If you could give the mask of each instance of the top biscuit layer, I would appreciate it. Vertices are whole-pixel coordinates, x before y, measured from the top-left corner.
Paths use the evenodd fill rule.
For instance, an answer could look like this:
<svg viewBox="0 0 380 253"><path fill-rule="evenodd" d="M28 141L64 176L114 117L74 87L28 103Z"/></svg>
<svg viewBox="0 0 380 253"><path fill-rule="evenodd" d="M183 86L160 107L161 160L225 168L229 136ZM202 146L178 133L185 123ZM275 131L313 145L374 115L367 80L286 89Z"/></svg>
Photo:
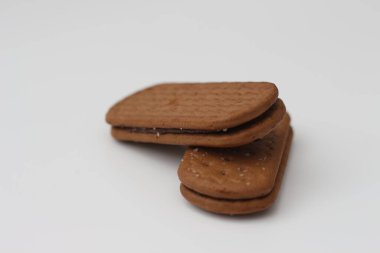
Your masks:
<svg viewBox="0 0 380 253"><path fill-rule="evenodd" d="M168 84L161 84L150 87L129 96L114 105L107 114L106 119L110 125L121 127L164 128L189 129L213 131L218 131L227 128L232 128L255 118L265 112L276 100L278 96L278 90L274 84L265 82L237 82L233 83L190 83L180 84L176 83Z"/></svg>

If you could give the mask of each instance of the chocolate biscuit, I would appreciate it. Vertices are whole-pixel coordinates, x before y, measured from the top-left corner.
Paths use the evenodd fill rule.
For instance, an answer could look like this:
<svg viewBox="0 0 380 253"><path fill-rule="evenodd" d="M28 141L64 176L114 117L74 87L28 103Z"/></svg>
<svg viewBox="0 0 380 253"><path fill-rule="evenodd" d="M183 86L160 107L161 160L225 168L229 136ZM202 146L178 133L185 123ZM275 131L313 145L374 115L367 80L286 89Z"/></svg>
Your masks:
<svg viewBox="0 0 380 253"><path fill-rule="evenodd" d="M226 149L200 148L189 148L186 152L179 168L178 173L181 183L181 192L186 199L191 203L207 211L224 214L246 214L261 211L267 208L273 204L278 194L285 169L292 136L292 131L289 125L290 120L288 114L275 129L268 135L262 139L238 148Z"/></svg>
<svg viewBox="0 0 380 253"><path fill-rule="evenodd" d="M245 83L210 83L162 84L151 87L136 93L115 104L108 112L106 118L107 122L112 125L112 134L115 139L126 141L145 142L165 144L216 147L234 147L246 144L266 135L278 124L285 114L285 107L282 101L277 98L278 90L274 84L262 82L247 82Z"/></svg>

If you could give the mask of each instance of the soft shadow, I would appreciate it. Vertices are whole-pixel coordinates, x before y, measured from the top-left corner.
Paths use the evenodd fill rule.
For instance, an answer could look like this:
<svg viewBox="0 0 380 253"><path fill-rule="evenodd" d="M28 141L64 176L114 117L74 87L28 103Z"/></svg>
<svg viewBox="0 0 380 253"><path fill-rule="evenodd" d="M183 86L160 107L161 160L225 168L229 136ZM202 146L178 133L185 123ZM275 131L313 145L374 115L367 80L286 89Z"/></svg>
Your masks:
<svg viewBox="0 0 380 253"><path fill-rule="evenodd" d="M116 143L120 146L124 148L132 149L137 152L141 152L145 154L150 155L158 156L170 162L173 162L178 163L182 157L187 147L183 146L170 145L160 144L142 143L130 142L126 142L115 140Z"/></svg>
<svg viewBox="0 0 380 253"><path fill-rule="evenodd" d="M188 208L193 209L190 211L194 211L200 215L206 216L210 218L214 218L220 220L224 220L230 222L245 222L249 220L251 220L249 221L261 219L259 220L268 219L274 217L279 210L277 203L276 203L271 207L266 210L257 213L241 215L228 215L212 213L197 207L188 202L189 201L183 200L184 204L186 204Z"/></svg>

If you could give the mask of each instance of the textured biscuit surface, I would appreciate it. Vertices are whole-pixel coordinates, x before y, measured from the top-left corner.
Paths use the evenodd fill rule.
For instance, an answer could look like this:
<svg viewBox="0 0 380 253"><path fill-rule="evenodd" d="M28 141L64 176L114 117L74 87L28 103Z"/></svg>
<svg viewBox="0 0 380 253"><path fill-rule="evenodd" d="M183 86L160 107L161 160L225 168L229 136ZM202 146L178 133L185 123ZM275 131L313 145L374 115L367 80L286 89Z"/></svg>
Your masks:
<svg viewBox="0 0 380 253"><path fill-rule="evenodd" d="M182 194L189 202L198 207L207 211L220 214L237 215L249 214L258 212L263 211L272 206L276 199L280 190L282 181L284 174L290 148L292 136L292 130L290 129L286 145L279 169L278 173L273 190L269 194L262 197L255 198L251 199L240 200L220 199L210 197L197 193L194 191L181 184L180 189Z"/></svg>
<svg viewBox="0 0 380 253"><path fill-rule="evenodd" d="M274 84L265 82L240 82L236 83L208 83L162 84L150 87L125 98L114 105L107 114L106 118L107 122L113 126L124 127L161 128L191 129L216 131L237 126L257 117L267 110L276 101L278 94L278 90Z"/></svg>
<svg viewBox="0 0 380 253"><path fill-rule="evenodd" d="M189 202L207 211L224 214L245 214L252 213L264 210L273 204L278 194L285 169L292 137L292 131L289 125L289 118L288 115L274 131L262 140L258 141L251 145L257 145L255 149L248 149L248 153L243 153L247 150L237 149L232 149L222 153L218 150L208 149L207 154L205 150L198 148L187 151L181 164L178 172L181 182L181 193ZM274 160L271 162L266 162L269 160ZM245 167L241 166L251 164ZM232 163L227 165L227 162Z"/></svg>
<svg viewBox="0 0 380 253"><path fill-rule="evenodd" d="M226 132L208 133L172 133L168 132L164 133L160 133L158 129L156 133L142 132L136 132L128 129L117 127L112 127L112 134L115 139L125 141L129 141L153 143L196 146L215 147L235 147L250 143L259 138L261 138L267 134L279 123L286 113L286 108L282 101L279 99L272 107L259 117L238 127L230 129Z"/></svg>
<svg viewBox="0 0 380 253"><path fill-rule="evenodd" d="M193 148L188 148L184 155L178 170L178 175L181 182L189 188L199 193L212 197L228 199L244 199L260 197L268 194L273 188L275 180L285 146L289 127L290 118L287 114L274 130L262 139L243 146L231 149Z"/></svg>

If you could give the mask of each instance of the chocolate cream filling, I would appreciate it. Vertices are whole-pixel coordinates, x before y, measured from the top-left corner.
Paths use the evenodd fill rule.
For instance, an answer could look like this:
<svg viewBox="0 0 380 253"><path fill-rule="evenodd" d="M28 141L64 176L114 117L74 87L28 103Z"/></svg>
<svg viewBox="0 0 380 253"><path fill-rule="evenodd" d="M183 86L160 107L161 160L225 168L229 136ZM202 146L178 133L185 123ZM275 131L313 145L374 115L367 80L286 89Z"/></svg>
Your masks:
<svg viewBox="0 0 380 253"><path fill-rule="evenodd" d="M140 133L157 134L161 135L162 134L222 134L235 132L248 127L260 121L264 118L270 116L275 111L279 109L284 105L278 99L268 110L259 116L247 122L235 127L227 129L228 128L213 131L207 130L184 129L182 128L179 129L175 128L150 128L138 127L116 126L112 127L135 133Z"/></svg>

